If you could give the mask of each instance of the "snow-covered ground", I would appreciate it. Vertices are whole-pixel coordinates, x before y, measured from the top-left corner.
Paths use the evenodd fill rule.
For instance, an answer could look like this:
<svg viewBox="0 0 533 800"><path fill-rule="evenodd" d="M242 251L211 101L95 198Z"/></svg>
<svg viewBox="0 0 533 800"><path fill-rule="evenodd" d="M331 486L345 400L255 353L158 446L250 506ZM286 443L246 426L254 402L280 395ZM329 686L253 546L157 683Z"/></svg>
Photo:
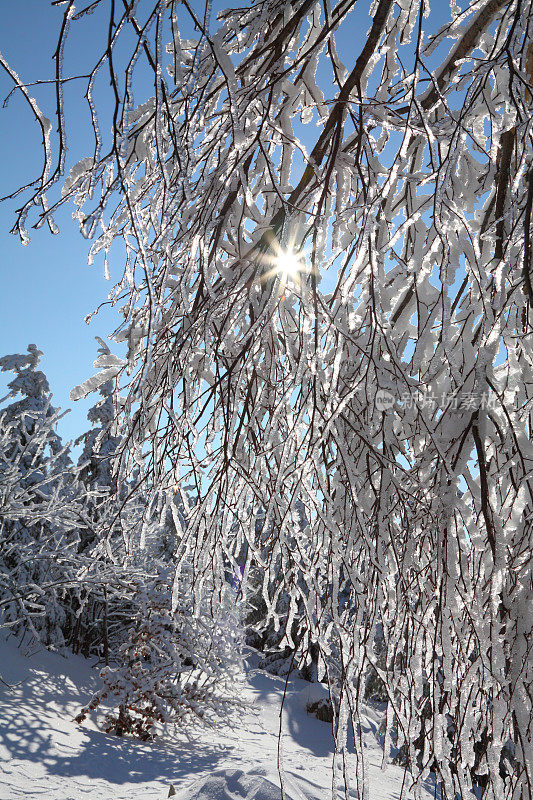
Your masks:
<svg viewBox="0 0 533 800"><path fill-rule="evenodd" d="M195 742L182 741L148 744L103 733L89 720L82 728L73 719L96 687L97 673L84 658L72 656L66 659L56 654L39 652L29 659L21 654L13 641L0 640L0 675L15 686L12 690L0 685L0 800L17 800L30 797L45 800L162 800L168 796L170 784L175 787L176 800L281 800L278 766L278 739L284 680L261 672L249 676L244 694L248 704L233 727L224 726L205 732ZM282 713L282 738L284 800L328 800L331 796L331 772L333 745L330 725L306 714L305 705L321 688L297 679L289 683ZM390 765L381 770L382 753L375 738L380 716L370 708L364 721L366 753L369 765L369 800L398 800L404 776L401 768ZM429 791L421 793L422 800L431 798Z"/></svg>

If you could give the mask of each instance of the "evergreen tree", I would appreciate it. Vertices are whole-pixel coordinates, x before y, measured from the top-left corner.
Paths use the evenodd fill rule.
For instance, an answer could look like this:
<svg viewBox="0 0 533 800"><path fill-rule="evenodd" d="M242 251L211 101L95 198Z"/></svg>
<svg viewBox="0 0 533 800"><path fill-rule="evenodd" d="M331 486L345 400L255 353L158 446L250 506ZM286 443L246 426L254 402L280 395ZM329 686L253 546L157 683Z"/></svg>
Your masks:
<svg viewBox="0 0 533 800"><path fill-rule="evenodd" d="M117 484L113 472L113 458L121 441L121 437L112 434L113 422L117 423L113 400L114 384L111 378L99 385L100 398L88 412L87 417L92 424L92 428L77 439L75 444L83 444L83 449L78 460L79 479L83 484L87 493L85 512L88 525L82 532L80 542L80 553L88 548L98 539L98 529L101 534L105 526L104 517L107 517L110 525L112 516L117 516L121 497L125 492L117 493ZM101 338L96 337L99 343L99 358L95 363L109 354L109 349Z"/></svg>
<svg viewBox="0 0 533 800"><path fill-rule="evenodd" d="M44 373L37 369L42 353L33 345L29 345L27 355L14 354L0 358L0 370L15 372L6 398L19 398L0 411L0 624L19 632L28 632L45 644L64 645L73 624L73 614L66 600L70 587L77 584L76 561L79 496L68 448L63 446L55 427L61 414L52 404L48 382Z"/></svg>
<svg viewBox="0 0 533 800"><path fill-rule="evenodd" d="M79 525L80 531L78 549L80 564L87 562L78 590L78 608L76 626L72 642L73 651L100 656L107 665L116 658L119 649L127 636L127 622L137 607L126 591L117 590L128 577L128 567L142 537L144 509L142 495L133 492L134 480L118 483L113 469L124 440L117 431L121 421L114 404L113 368L108 366L109 349L101 337L96 337L99 345L95 367L103 367L106 379L98 383L99 398L86 415L92 427L76 440L83 448L78 460L76 472L83 496ZM81 396L92 388L92 384L73 392L74 398Z"/></svg>

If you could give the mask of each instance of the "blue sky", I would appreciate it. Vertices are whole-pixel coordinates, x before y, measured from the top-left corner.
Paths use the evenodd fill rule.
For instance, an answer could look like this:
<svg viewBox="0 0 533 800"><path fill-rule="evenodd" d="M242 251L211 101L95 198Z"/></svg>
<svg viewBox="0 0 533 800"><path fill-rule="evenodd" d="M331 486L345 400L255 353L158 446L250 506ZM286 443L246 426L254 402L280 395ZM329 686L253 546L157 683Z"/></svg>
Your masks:
<svg viewBox="0 0 533 800"><path fill-rule="evenodd" d="M87 265L88 242L82 238L68 208L56 217L62 233L52 237L47 227L31 232L31 243L24 248L17 237L8 233L15 220L14 210L20 205L20 198L0 204L1 280L0 305L0 355L24 351L29 343L35 343L44 353L42 368L48 377L56 406L73 409L61 423L61 432L65 439L76 437L90 426L85 415L97 397L73 404L69 398L70 389L93 373L92 363L97 355L96 335L106 338L115 326L118 318L107 310L100 312L88 326L83 318L106 298L112 284L104 280L102 266L97 262L92 268ZM24 0L18 3L5 0L0 5L0 29L3 33L1 47L4 56L27 82L50 72L57 28L53 18L61 19L62 8L52 8L46 0ZM40 171L40 138L37 128L21 98L13 95L6 108L0 108L0 150L2 157L0 176L0 196L7 194ZM2 103L13 86L3 69L0 75L0 95ZM0 379L0 396L5 394L4 388L12 376L1 374Z"/></svg>

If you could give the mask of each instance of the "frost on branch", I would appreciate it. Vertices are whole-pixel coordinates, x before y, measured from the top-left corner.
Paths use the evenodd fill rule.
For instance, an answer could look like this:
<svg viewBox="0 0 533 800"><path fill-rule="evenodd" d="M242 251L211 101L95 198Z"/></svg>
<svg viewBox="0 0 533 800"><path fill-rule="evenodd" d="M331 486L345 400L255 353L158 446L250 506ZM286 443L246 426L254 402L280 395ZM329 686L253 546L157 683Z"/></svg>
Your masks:
<svg viewBox="0 0 533 800"><path fill-rule="evenodd" d="M97 336L101 346L99 350L100 354L94 363L94 368L100 370L97 374L88 379L81 384L72 389L70 394L71 400L75 401L86 396L107 384L119 375L125 364L124 360L119 357L112 354L108 346ZM109 390L108 394L112 393Z"/></svg>

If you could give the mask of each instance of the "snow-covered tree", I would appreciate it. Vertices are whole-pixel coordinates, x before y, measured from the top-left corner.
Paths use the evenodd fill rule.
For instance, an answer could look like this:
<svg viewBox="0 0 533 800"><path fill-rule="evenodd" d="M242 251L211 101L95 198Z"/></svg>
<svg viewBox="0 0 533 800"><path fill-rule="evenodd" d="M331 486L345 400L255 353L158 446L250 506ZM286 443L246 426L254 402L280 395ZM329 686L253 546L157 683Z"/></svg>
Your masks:
<svg viewBox="0 0 533 800"><path fill-rule="evenodd" d="M102 487L115 488L115 484L112 473L112 458L115 453L120 442L120 437L113 434L114 423L116 423L116 415L113 403L114 385L111 379L99 384L99 393L101 397L89 411L87 417L92 424L91 429L77 439L77 443L83 443L83 450L79 458L78 464L82 472L82 479L90 486L98 485ZM99 344L99 356L94 366L99 366L102 359L106 358L110 353L109 347L101 338L97 337ZM81 391L76 396L81 396Z"/></svg>
<svg viewBox="0 0 533 800"><path fill-rule="evenodd" d="M80 547L82 551L98 540L102 536L110 536L117 519L121 501L128 496L128 487L123 487L118 493L116 479L113 475L112 461L121 442L121 437L117 435L118 421L113 400L114 382L110 379L99 384L99 393L100 397L89 411L87 417L92 427L78 438L75 443L84 445L78 460L79 478L85 487L86 495L85 511L88 521L87 529L82 532ZM99 356L95 363L95 368L110 355L110 349L103 340L97 337L99 344ZM82 386L74 397L75 400L89 390Z"/></svg>
<svg viewBox="0 0 533 800"><path fill-rule="evenodd" d="M531 0L474 0L463 8L454 0L441 27L428 0L375 0L371 3L261 0L212 16L212 8L175 0L92 4L79 10L66 0L55 58L58 135L14 69L2 61L43 133L43 173L29 184L14 227L26 243L28 214L53 228L56 204L74 200L82 233L92 239L91 256L124 242L124 274L110 294L125 316L114 340L128 342L127 363L110 354L92 388L114 376L125 394L126 446L114 465L119 481L142 464L144 491L171 497L176 486L194 483L197 497L179 541L178 561L192 564L195 580L223 589L228 563L235 566L247 543L244 584L252 565L263 571L264 603L274 619L279 595L290 598L284 621L287 644L297 615L303 637L319 647L319 661L337 692L336 747L344 749L350 717L359 738L359 714L369 673L380 676L388 702L386 744L403 751L415 787L434 769L443 798L468 797L475 775L484 775L485 800L531 796L531 566L532 538L531 349L533 161L532 135L533 15ZM88 12L101 15L102 40L92 40L83 84L94 132L94 150L70 170L58 199L53 188L65 170L67 118L62 93L69 42L82 28ZM360 746L356 780L363 797L366 783L365 750ZM102 101L96 85L105 71L112 97ZM298 504L304 506L308 527L298 528ZM378 630L387 655L374 652ZM260 517L265 537L255 534Z"/></svg>
<svg viewBox="0 0 533 800"><path fill-rule="evenodd" d="M128 624L137 607L126 587L128 578L135 579L137 572L134 567L135 555L139 549L145 549L146 509L145 497L135 490L135 480L118 482L113 472L113 461L123 444L120 413L115 403L114 369L109 367L109 362L115 363L108 346L100 337L96 337L99 345L95 368L106 370L103 381L97 380L99 398L86 415L92 427L75 441L83 446L76 468L82 499L79 521L79 542L80 580L76 627L72 644L74 651L87 655L98 655L107 664L115 658L128 635ZM89 393L95 382L90 380L73 390L72 397L76 399ZM150 555L155 555L153 548L149 547ZM158 518L159 529L162 521Z"/></svg>
<svg viewBox="0 0 533 800"><path fill-rule="evenodd" d="M77 486L68 449L63 446L55 428L61 414L52 404L48 382L43 372L37 369L42 353L33 345L29 345L27 355L11 355L0 358L0 370L15 372L15 378L8 384L9 392L6 398L18 398L0 411L0 624L20 633L28 632L45 644L63 645L68 638L74 622L74 615L68 601L70 587L76 584L77 519Z"/></svg>

